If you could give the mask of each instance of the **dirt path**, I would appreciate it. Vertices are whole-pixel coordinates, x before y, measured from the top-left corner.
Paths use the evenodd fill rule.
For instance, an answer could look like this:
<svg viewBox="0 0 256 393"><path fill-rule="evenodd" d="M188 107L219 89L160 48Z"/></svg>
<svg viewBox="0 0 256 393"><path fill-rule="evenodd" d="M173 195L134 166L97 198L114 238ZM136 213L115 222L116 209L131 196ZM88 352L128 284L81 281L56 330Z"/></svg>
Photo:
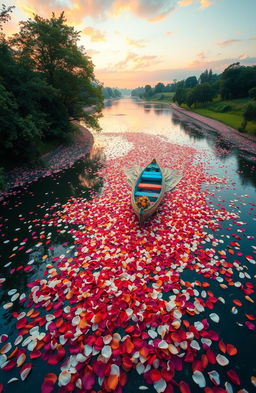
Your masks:
<svg viewBox="0 0 256 393"><path fill-rule="evenodd" d="M218 121L198 114L187 110L178 106L175 104L171 104L172 110L175 116L179 118L179 120L186 122L190 126L196 125L202 128L202 124L204 125L204 129L209 130L213 130L218 131L222 138L228 142L240 147L241 149L250 152L248 153L256 154L256 137L252 135L248 134L242 134L237 130Z"/></svg>

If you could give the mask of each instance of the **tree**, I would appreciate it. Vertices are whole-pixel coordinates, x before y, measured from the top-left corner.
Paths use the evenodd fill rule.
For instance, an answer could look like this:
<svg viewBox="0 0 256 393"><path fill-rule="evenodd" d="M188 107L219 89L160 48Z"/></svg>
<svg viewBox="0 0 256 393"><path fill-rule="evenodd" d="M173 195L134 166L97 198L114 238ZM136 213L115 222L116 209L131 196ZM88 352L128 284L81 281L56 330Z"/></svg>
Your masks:
<svg viewBox="0 0 256 393"><path fill-rule="evenodd" d="M208 83L203 83L196 86L196 87L191 90L187 98L188 98L188 106L192 106L193 103L195 106L212 101L215 95L215 92L212 86Z"/></svg>
<svg viewBox="0 0 256 393"><path fill-rule="evenodd" d="M145 88L145 97L148 98L152 96L153 94L153 90L151 86L150 85L146 85Z"/></svg>
<svg viewBox="0 0 256 393"><path fill-rule="evenodd" d="M243 116L243 122L242 122L240 131L244 131L246 128L248 120L249 121L256 121L256 103L251 103L249 104L248 104L244 111Z"/></svg>
<svg viewBox="0 0 256 393"><path fill-rule="evenodd" d="M94 73L94 67L90 57L86 55L84 48L78 47L79 33L75 31L73 27L67 25L63 11L58 18L53 12L51 19L45 19L37 15L32 19L21 23L20 32L14 36L12 43L16 49L16 58L25 63L35 72L41 73L49 84L59 91L60 98L67 111L69 119L78 120L83 117L87 123L94 128L99 129L97 119L102 107L102 102L101 87L95 78ZM92 105L96 105L95 113L87 113L83 110L84 106Z"/></svg>
<svg viewBox="0 0 256 393"><path fill-rule="evenodd" d="M159 82L155 87L155 93L160 93L164 91L165 87L163 83Z"/></svg>
<svg viewBox="0 0 256 393"><path fill-rule="evenodd" d="M192 77L188 77L185 81L185 88L192 88L196 86L197 84L197 80L196 76L190 76Z"/></svg>
<svg viewBox="0 0 256 393"><path fill-rule="evenodd" d="M186 90L183 88L181 87L177 89L175 94L173 98L173 101L178 103L178 105L180 105L186 102Z"/></svg>
<svg viewBox="0 0 256 393"><path fill-rule="evenodd" d="M256 87L255 87L251 89L250 89L248 93L249 93L249 97L253 99L254 100L256 100Z"/></svg>
<svg viewBox="0 0 256 393"><path fill-rule="evenodd" d="M220 87L221 93L222 98L227 99L247 97L250 89L256 86L256 66L240 66L239 63L234 63L225 69L221 77L221 83Z"/></svg>
<svg viewBox="0 0 256 393"><path fill-rule="evenodd" d="M11 19L11 17L10 15L12 11L15 7L13 6L6 7L6 5L2 4L2 9L0 11L0 31L4 30L2 25Z"/></svg>

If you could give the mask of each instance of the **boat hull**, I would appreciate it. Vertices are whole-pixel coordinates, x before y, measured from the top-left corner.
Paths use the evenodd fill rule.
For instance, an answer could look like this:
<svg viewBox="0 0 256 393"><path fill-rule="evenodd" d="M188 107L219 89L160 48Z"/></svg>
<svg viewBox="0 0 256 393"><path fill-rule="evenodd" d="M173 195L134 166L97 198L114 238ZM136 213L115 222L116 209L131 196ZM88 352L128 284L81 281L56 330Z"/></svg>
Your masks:
<svg viewBox="0 0 256 393"><path fill-rule="evenodd" d="M166 189L165 186L165 182L161 167L157 163L154 159L148 166L143 169L141 173L138 177L132 188L131 201L132 207L139 220L140 223L143 223L153 215L156 211L164 198L165 193ZM151 204L146 208L140 208L137 203L138 195L142 195L144 194L151 199ZM142 177L146 178L146 173L150 179L152 184L145 183L145 179ZM147 188L148 185L154 188L152 189L148 188L148 192L144 192L143 189ZM156 173L151 172L152 164Z"/></svg>

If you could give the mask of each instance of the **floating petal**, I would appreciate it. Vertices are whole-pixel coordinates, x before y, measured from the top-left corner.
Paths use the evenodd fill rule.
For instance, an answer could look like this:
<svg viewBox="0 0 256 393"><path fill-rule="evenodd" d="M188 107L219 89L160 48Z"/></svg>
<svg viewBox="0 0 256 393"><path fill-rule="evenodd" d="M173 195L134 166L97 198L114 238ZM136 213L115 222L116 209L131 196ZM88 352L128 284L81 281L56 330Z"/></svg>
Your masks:
<svg viewBox="0 0 256 393"><path fill-rule="evenodd" d="M204 376L201 371L196 370L192 375L192 377L194 381L197 385L202 388L206 386L206 381Z"/></svg>

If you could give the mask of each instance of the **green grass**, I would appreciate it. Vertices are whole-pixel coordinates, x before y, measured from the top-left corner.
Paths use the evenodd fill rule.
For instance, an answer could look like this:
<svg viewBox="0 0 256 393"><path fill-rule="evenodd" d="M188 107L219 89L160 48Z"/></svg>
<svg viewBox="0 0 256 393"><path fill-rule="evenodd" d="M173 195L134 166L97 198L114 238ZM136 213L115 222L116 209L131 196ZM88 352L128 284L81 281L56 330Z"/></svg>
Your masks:
<svg viewBox="0 0 256 393"><path fill-rule="evenodd" d="M201 115L217 120L236 129L239 129L243 120L243 112L245 108L251 100L248 98L242 98L244 99L224 100L225 101L216 100L216 101L204 106L196 108L188 108L187 106L183 106L183 107ZM254 134L256 133L256 122L247 122L246 132Z"/></svg>
<svg viewBox="0 0 256 393"><path fill-rule="evenodd" d="M159 93L155 94L146 100L155 101L167 102L169 103L171 102L173 97L175 93L173 92L162 92L164 93Z"/></svg>

